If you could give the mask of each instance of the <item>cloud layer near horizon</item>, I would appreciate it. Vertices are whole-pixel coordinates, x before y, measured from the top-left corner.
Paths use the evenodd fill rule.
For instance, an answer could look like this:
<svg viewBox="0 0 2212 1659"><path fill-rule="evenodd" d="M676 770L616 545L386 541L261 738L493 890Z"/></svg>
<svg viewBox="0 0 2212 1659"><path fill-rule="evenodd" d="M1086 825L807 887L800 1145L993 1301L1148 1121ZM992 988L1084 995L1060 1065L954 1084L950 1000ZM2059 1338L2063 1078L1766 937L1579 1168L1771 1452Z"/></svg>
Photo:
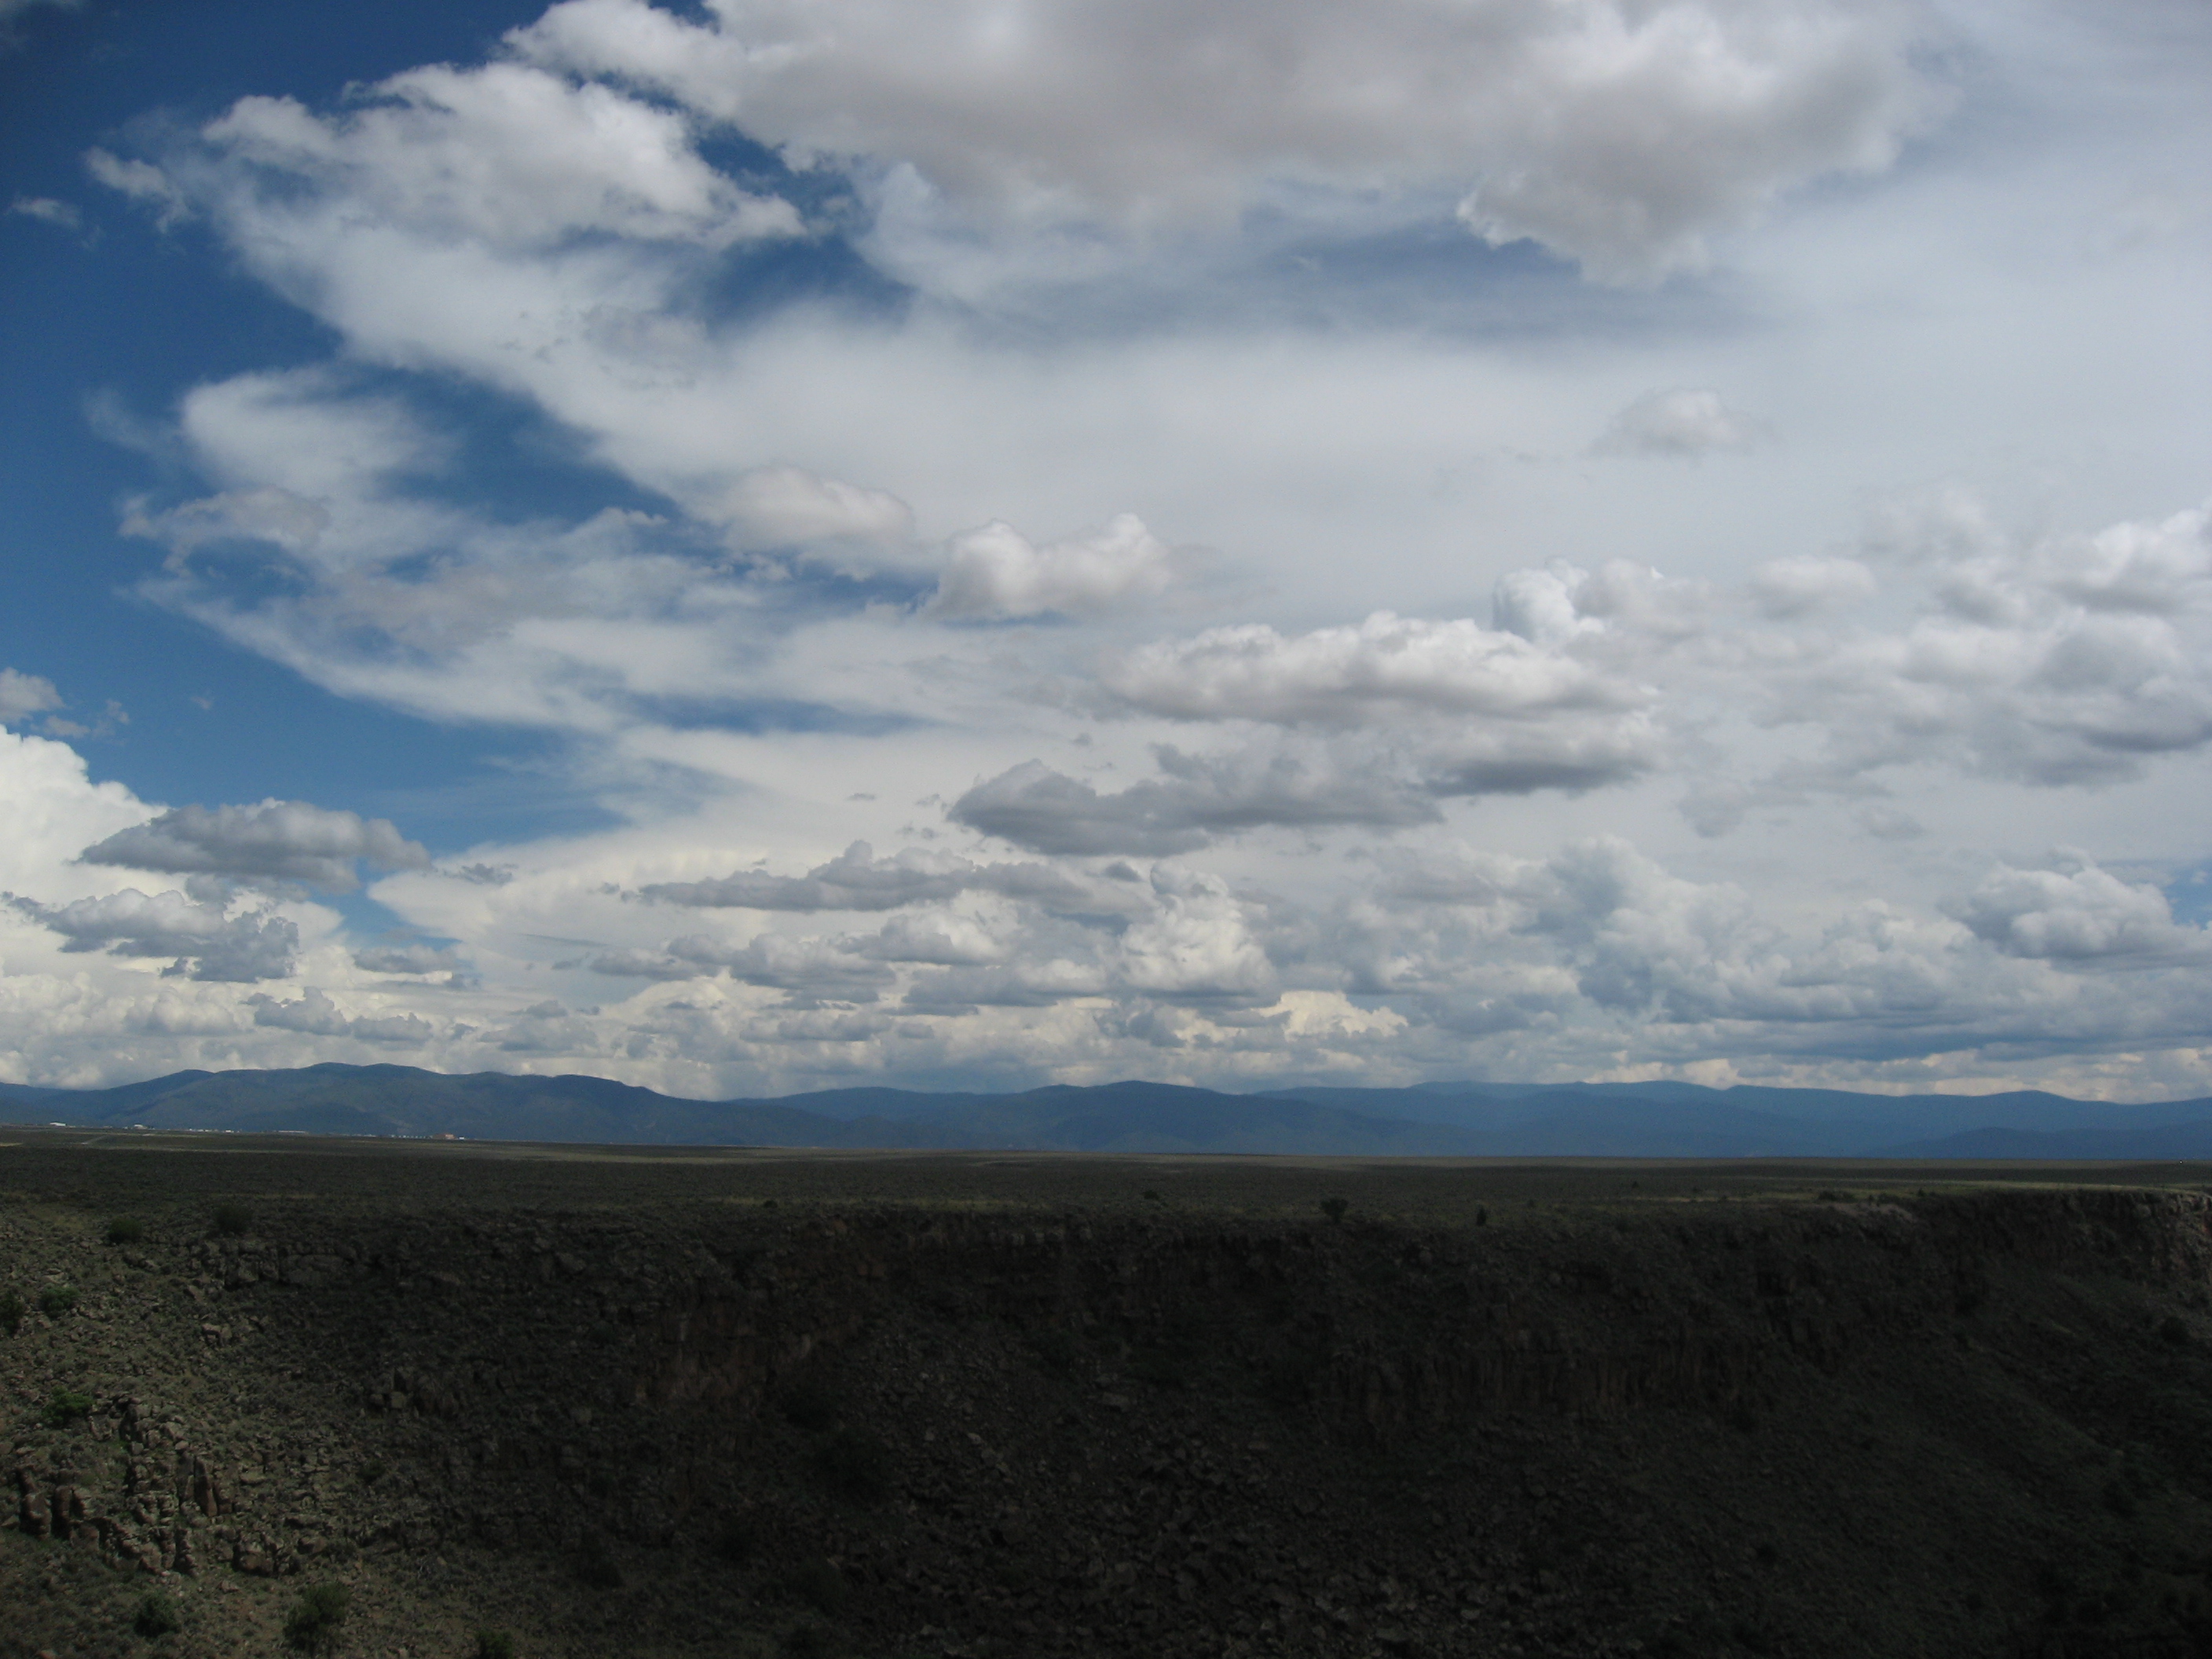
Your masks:
<svg viewBox="0 0 2212 1659"><path fill-rule="evenodd" d="M321 109L273 88L131 155L94 154L88 179L328 331L329 355L181 385L153 427L166 465L118 520L146 556L139 596L332 693L430 721L537 733L608 825L444 848L364 800L156 803L89 778L52 679L0 668L0 1076L88 1083L194 1066L347 1058L604 1073L690 1093L768 1092L866 1077L907 1083L1680 1075L1920 1087L2030 1081L2108 1095L2212 1091L2200 801L2212 757L2212 576L2202 391L2157 369L2201 328L2205 216L2130 216L2129 98L2209 125L2129 41L2055 12L1768 3L1369 8L1354 30L1327 7L714 5L689 19L633 0L563 0L482 63L418 67ZM537 495L499 482L516 454L562 479Z"/></svg>

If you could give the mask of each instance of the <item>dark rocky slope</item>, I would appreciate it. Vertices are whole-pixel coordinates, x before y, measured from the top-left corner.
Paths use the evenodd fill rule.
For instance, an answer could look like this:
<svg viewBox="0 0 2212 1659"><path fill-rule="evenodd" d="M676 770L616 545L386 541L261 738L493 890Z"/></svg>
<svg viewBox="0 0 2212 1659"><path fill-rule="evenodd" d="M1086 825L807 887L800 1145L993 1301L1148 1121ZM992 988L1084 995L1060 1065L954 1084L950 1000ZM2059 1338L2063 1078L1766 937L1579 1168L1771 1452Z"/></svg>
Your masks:
<svg viewBox="0 0 2212 1659"><path fill-rule="evenodd" d="M2168 1654L2205 1652L2212 1527L2212 1202L2191 1191L2014 1190L1888 1198L1646 1191L1626 1170L1576 1200L1523 1199L1510 1170L1423 1187L1369 1170L1340 1224L1319 1212L1335 1171L1216 1169L1205 1192L1143 1197L1146 1165L1056 1165L1028 1204L918 1162L810 1200L789 1165L537 1172L430 1163L379 1189L362 1158L16 1149L0 1155L0 1277L31 1306L0 1346L9 1519L0 1536L0 1655L271 1654L305 1585L344 1583L353 1607L330 1652L468 1655L479 1626L511 1632L522 1655ZM148 1639L130 1621L149 1589L172 1598L182 1630ZM248 1206L242 1234L210 1231L222 1201ZM106 1224L127 1210L145 1235L110 1244Z"/></svg>

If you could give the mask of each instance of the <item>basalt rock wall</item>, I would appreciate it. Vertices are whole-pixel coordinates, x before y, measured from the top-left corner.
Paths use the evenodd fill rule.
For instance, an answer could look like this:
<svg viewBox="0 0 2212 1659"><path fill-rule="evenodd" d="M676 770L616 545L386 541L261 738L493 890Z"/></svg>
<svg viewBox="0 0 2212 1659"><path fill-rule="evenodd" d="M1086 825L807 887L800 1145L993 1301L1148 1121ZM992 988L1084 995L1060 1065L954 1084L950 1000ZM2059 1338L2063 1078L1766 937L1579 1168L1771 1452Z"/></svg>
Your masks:
<svg viewBox="0 0 2212 1659"><path fill-rule="evenodd" d="M1499 1207L1462 1226L1189 1213L1157 1204L1107 1211L710 1203L521 1211L490 1204L396 1214L299 1200L264 1201L242 1236L210 1237L198 1214L156 1215L127 1246L53 1206L0 1212L27 1310L0 1354L17 1411L2 1475L15 1495L0 1578L81 1559L121 1583L174 1585L200 1609L176 1652L240 1653L272 1629L289 1583L332 1574L360 1589L362 1632L513 1623L538 1653L678 1652L704 1616L742 1653L818 1639L865 1652L1425 1652L1696 1650L1911 1652L1936 1628L1961 1651L2063 1653L2080 1604L2066 1576L2106 1531L2133 1650L2189 1640L2209 1561L2156 1552L2212 1517L2211 1368L2212 1201L2197 1193L2051 1190L1900 1200ZM2014 1504L2022 1516L1949 1595L1926 1582L1877 1618L1849 1581L1958 1547ZM1903 1502L1917 1506L1863 1529L1838 1517Z"/></svg>

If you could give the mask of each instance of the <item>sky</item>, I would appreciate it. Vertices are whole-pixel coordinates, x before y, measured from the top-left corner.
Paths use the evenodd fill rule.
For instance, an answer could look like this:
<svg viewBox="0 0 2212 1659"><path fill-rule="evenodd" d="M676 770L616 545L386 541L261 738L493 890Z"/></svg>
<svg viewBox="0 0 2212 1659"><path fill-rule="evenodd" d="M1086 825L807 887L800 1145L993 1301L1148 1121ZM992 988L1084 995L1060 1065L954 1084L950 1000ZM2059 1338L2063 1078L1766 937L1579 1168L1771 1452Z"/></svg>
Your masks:
<svg viewBox="0 0 2212 1659"><path fill-rule="evenodd" d="M864 1085L997 1089L1139 1078L1220 1087L1651 1079L2157 1100L2212 1091L2212 15L2197 0L1379 0L416 1L345 9L246 0L0 0L0 1080L76 1085L325 1060L605 1076L711 1098Z"/></svg>

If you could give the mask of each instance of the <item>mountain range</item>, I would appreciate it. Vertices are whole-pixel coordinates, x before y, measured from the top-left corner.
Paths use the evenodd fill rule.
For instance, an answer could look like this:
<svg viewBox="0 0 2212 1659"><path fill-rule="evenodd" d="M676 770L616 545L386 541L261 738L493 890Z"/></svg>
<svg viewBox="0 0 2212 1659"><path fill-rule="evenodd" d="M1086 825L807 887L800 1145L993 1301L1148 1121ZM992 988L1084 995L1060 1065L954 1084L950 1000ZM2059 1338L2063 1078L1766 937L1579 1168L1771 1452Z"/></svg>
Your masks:
<svg viewBox="0 0 2212 1659"><path fill-rule="evenodd" d="M1139 1081L986 1094L856 1087L767 1099L693 1100L590 1076L449 1075L400 1066L325 1064L290 1070L188 1071L108 1089L71 1089L0 1084L0 1119L94 1127L641 1145L743 1145L781 1147L1006 1149L1127 1152L1506 1157L2212 1159L2212 1098L2130 1105L2075 1100L2041 1091L1900 1096L1744 1085L1719 1090L1686 1084L1427 1084L1401 1088L1293 1087L1244 1094Z"/></svg>

